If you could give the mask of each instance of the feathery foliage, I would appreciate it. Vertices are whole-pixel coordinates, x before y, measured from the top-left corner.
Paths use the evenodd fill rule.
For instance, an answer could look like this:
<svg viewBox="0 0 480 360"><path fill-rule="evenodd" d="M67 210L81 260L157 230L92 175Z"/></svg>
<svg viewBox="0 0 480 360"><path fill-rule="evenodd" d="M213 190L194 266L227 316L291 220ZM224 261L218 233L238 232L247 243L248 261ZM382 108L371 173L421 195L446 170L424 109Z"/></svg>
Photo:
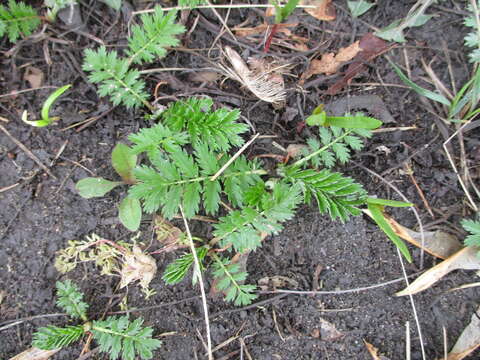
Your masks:
<svg viewBox="0 0 480 360"><path fill-rule="evenodd" d="M464 19L464 25L473 29L470 33L465 36L465 45L473 49L469 54L470 61L474 63L480 62L480 23L478 23L477 18L479 15L480 1L477 3L475 9L471 4L467 7L471 15Z"/></svg>
<svg viewBox="0 0 480 360"><path fill-rule="evenodd" d="M139 318L131 322L126 315L118 318L114 317L110 317L102 321L93 321L91 331L95 340L100 344L100 351L110 354L110 359L116 359L120 355L123 360L134 360L137 355L144 359L151 359L153 356L153 351L161 345L160 341L152 338L153 329L150 327L142 327L143 319Z"/></svg>
<svg viewBox="0 0 480 360"><path fill-rule="evenodd" d="M331 168L338 162L345 165L350 159L352 150L358 151L362 149L364 145L363 140L359 137L351 133L355 133L360 136L369 138L372 134L371 131L364 129L356 129L344 130L340 127L332 126L330 127L319 127L319 139L315 138L311 138L307 139L307 148L302 150L302 155L306 156L319 150L323 147L328 147L310 159L310 163L316 168L324 167ZM334 143L331 143L336 139L342 139Z"/></svg>
<svg viewBox="0 0 480 360"><path fill-rule="evenodd" d="M182 145L188 144L189 140L188 134L184 132L172 131L170 128L160 123L152 127L141 129L138 133L129 135L128 139L134 144L131 148L131 151L135 154L146 153L151 162L160 156L162 152L166 151L171 153L180 151Z"/></svg>
<svg viewBox="0 0 480 360"><path fill-rule="evenodd" d="M321 143L315 144L310 140L312 153L288 166L281 166L270 174L260 166L259 161L248 161L246 157L235 152L235 148L244 144L241 134L247 130L246 126L238 122L239 112L221 108L214 111L212 99L192 99L174 102L165 111L152 115L151 119L160 120L158 124L130 135L129 139L133 144L128 153L135 156L145 153L146 157L138 156L140 163L132 171L133 182L129 182L128 198L137 199L141 204L144 212L151 213L161 211L163 218L170 219L178 214L181 206L186 218L207 214L219 219L212 225L214 238L196 246L196 253L203 266L211 266L216 289L224 292L227 300L239 305L246 305L256 298L255 287L244 283L249 274L229 258L219 258L217 252L219 247L236 255L245 254L258 248L266 236L279 233L287 220L292 219L299 204L315 199L321 213L327 213L334 219L345 221L352 215L360 215L359 205L366 205L366 192L350 178L326 169L320 170L302 168L310 162L320 166L332 166L334 161L347 162L350 157L350 151L360 149L363 144L361 139L354 134L369 137L371 132L361 129L373 129L381 125L381 121L363 116L330 117L321 108L309 118L309 126L319 126ZM163 279L167 284L175 284L183 280L195 262L192 252L181 256L167 266ZM332 162L315 160L321 153L331 151ZM228 212L219 218L221 203ZM214 261L206 261L207 257Z"/></svg>
<svg viewBox="0 0 480 360"><path fill-rule="evenodd" d="M64 282L57 282L57 293L58 297L57 305L67 312L71 317L81 319L84 323L83 325L69 326L64 327L50 326L40 328L33 336L33 340L32 345L40 349L47 350L57 349L65 347L77 341L87 332L91 332L95 341L99 343L101 351L109 354L111 359L117 359L120 355L123 360L134 360L138 355L143 359L151 359L153 356L153 351L160 346L161 342L152 338L153 329L149 327L142 327L143 319L138 317L135 321L130 321L127 316L118 318L113 316L108 317L104 320L100 321L87 321L86 312L88 306L83 300L83 295L71 281L68 280Z"/></svg>
<svg viewBox="0 0 480 360"><path fill-rule="evenodd" d="M263 182L258 182L256 186L250 189L245 196L250 200L248 205L241 210L232 211L226 216L219 219L219 223L214 225L215 230L214 234L220 241L222 247L232 246L238 252L242 252L254 250L261 245L262 238L262 233L269 235L279 233L283 228L281 223L294 217L294 211L302 199L300 186L296 185L291 186L288 184L280 182L274 184L271 192L267 191Z"/></svg>
<svg viewBox="0 0 480 360"><path fill-rule="evenodd" d="M179 101L174 103L165 111L161 114L162 122L175 132L187 131L191 138L191 143L195 144L200 143L207 143L211 149L215 150L228 151L234 146L240 146L244 142L240 135L249 129L247 126L237 121L240 114L238 110L229 111L223 107L215 111L211 110L213 102L210 98L191 98L184 101Z"/></svg>
<svg viewBox="0 0 480 360"><path fill-rule="evenodd" d="M221 258L216 255L213 255L214 260L213 267L213 276L217 281L216 288L221 291L225 291L226 295L225 300L233 303L238 306L242 306L250 304L258 296L252 292L257 288L253 285L239 284L246 279L248 274L245 272L240 271L240 265L236 263L232 263L229 259Z"/></svg>
<svg viewBox="0 0 480 360"><path fill-rule="evenodd" d="M109 95L115 105L122 104L128 108L140 106L145 103L148 96L144 89L145 85L144 81L140 79L138 70L129 69L128 60L119 58L116 51L107 52L105 46L101 46L97 51L89 49L85 50L85 57L83 69L91 74L88 77L91 82L100 84L99 89L99 95L104 96Z"/></svg>
<svg viewBox="0 0 480 360"><path fill-rule="evenodd" d="M33 336L32 346L44 350L49 350L61 348L65 347L79 340L84 334L84 330L83 326L79 325L80 326L68 326L64 327L48 326L40 328Z"/></svg>
<svg viewBox="0 0 480 360"><path fill-rule="evenodd" d="M475 246L480 247L480 221L476 220L469 220L465 219L461 221L462 228L463 227L468 233L469 231L469 235L465 238L464 242L466 246Z"/></svg>
<svg viewBox="0 0 480 360"><path fill-rule="evenodd" d="M316 200L320 213L328 213L334 221L337 217L343 222L347 221L350 215L358 215L361 213L357 206L364 204L366 199L366 193L362 186L354 182L352 178L343 176L342 174L324 169L320 171L316 171L312 169L303 170L295 166L288 166L283 169L284 178L293 185L299 185L304 193L304 201L309 204L312 198Z"/></svg>
<svg viewBox="0 0 480 360"><path fill-rule="evenodd" d="M259 180L259 174L264 174L264 170L259 170L257 162L250 162L240 155L217 180L212 181L211 178L228 160L219 157L218 153L212 152L206 144L196 144L193 157L184 150L173 152L164 157L158 157L152 161L153 167L142 165L135 169L134 174L137 181L129 190L130 195L142 201L144 210L148 213L154 212L161 208L163 217L170 219L178 213L181 204L186 216L190 218L197 214L200 208L200 202L202 197L206 213L213 214L217 212L221 193L225 193L230 201L237 206L241 206L243 202L243 195L247 188Z"/></svg>
<svg viewBox="0 0 480 360"><path fill-rule="evenodd" d="M88 309L88 304L83 301L83 294L76 285L69 280L67 280L64 282L57 281L56 285L57 293L57 306L63 310L71 317L76 319L80 319L86 321L87 318L86 313Z"/></svg>
<svg viewBox="0 0 480 360"><path fill-rule="evenodd" d="M7 33L9 41L13 43L19 38L23 36L30 36L36 28L40 25L40 19L36 11L29 5L27 5L23 2L17 2L14 0L8 0L8 8L0 4L0 37Z"/></svg>
<svg viewBox="0 0 480 360"><path fill-rule="evenodd" d="M178 41L175 36L185 31L184 27L174 23L176 12L171 12L165 15L158 5L151 16L147 14L141 17L143 24L134 26L132 30L132 36L128 38L129 47L124 58L119 56L116 51L107 52L105 46L101 46L98 50L87 49L82 67L86 72L90 73L88 78L91 82L99 84L99 95L104 96L109 96L115 105L122 104L129 108L144 106L153 112L154 108L147 100L148 96L144 89L146 83L139 78L140 72L130 67L132 63L139 64L146 62L151 62L158 58L165 56L166 52L165 47L178 45Z"/></svg>
<svg viewBox="0 0 480 360"><path fill-rule="evenodd" d="M194 263L194 258L192 253L188 253L178 258L172 263L168 264L162 278L167 284L172 285L176 284L182 281L185 277L191 267ZM207 254L208 250L206 247L197 247L196 250L197 255L200 265Z"/></svg>
<svg viewBox="0 0 480 360"><path fill-rule="evenodd" d="M152 15L147 14L141 15L142 26L136 25L132 27L132 36L128 39L129 47L126 53L129 57L129 62L140 64L147 62L152 62L157 58L163 58L166 54L165 47L177 46L179 41L175 36L185 32L184 26L175 23L176 12L172 11L164 15L163 11L160 6L156 6Z"/></svg>

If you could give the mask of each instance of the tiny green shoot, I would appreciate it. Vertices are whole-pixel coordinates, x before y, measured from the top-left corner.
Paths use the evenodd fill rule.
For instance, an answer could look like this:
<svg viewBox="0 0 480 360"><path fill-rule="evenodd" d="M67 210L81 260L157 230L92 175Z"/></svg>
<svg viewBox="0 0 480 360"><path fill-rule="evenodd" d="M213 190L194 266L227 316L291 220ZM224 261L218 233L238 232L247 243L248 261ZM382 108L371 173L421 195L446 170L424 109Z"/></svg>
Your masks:
<svg viewBox="0 0 480 360"><path fill-rule="evenodd" d="M28 120L28 114L26 110L22 113L22 120L26 123L32 126L37 127L44 127L49 125L55 121L59 120L61 117L50 117L49 113L51 107L56 100L73 85L68 84L56 90L51 94L49 96L44 103L42 107L41 114L41 119L32 121Z"/></svg>

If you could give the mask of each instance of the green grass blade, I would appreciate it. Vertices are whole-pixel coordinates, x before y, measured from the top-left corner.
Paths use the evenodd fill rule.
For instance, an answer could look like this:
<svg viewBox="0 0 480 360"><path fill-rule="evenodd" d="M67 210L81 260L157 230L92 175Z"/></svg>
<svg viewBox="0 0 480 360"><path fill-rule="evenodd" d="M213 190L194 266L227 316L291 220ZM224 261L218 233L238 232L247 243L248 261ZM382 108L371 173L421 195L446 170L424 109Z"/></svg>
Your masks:
<svg viewBox="0 0 480 360"><path fill-rule="evenodd" d="M444 96L423 88L416 84L407 77L397 65L390 61L390 63L395 71L402 81L420 95L428 98L432 100L443 104L447 106L451 106L450 101L444 97Z"/></svg>
<svg viewBox="0 0 480 360"><path fill-rule="evenodd" d="M415 204L405 202L392 200L375 198L371 197L367 198L367 203L370 204L385 206L398 207L410 207L414 205Z"/></svg>
<svg viewBox="0 0 480 360"><path fill-rule="evenodd" d="M395 245L400 251L407 260L407 261L411 263L412 259L408 249L406 245L393 230L389 223L385 218L381 210L381 205L369 203L367 203L368 209L372 216L372 218L377 224L380 228Z"/></svg>

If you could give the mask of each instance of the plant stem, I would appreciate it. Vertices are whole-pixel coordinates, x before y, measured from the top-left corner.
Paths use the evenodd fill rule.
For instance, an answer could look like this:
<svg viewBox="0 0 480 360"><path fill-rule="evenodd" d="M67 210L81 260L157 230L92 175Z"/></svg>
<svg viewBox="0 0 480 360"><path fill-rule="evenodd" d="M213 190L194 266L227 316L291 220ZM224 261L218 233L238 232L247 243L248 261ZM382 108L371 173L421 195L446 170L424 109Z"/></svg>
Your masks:
<svg viewBox="0 0 480 360"><path fill-rule="evenodd" d="M351 130L346 130L345 133L340 136L330 143L326 145L312 153L301 159L295 162L292 166L297 167L303 164L312 158L316 156L330 147L341 140L352 132Z"/></svg>
<svg viewBox="0 0 480 360"><path fill-rule="evenodd" d="M212 181L211 180L211 176L202 176L204 177L200 177L192 179L182 180L174 182L161 184L164 186L169 186L183 184L187 183L200 182L208 180ZM237 172L223 175L223 177L227 178L228 177L232 177L244 175L266 175L267 173L268 172L262 169L257 169L259 170L254 170L243 172Z"/></svg>

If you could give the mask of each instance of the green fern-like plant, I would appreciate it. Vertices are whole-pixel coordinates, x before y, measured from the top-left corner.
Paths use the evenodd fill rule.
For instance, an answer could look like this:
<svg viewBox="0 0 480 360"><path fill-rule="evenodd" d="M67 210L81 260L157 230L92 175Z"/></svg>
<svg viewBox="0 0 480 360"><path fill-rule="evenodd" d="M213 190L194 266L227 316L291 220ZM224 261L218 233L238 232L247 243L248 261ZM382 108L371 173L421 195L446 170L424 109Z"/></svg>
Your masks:
<svg viewBox="0 0 480 360"><path fill-rule="evenodd" d="M50 325L39 329L33 336L32 346L44 350L50 350L64 348L79 340L87 333L91 333L94 339L99 345L100 351L109 354L110 359L135 360L138 356L142 359L152 359L154 350L160 346L161 342L152 338L153 328L144 326L142 317L132 321L126 316L117 318L113 316L108 317L104 320L98 320L88 321L86 312L89 305L83 301L83 295L75 284L68 280L56 283L58 299L57 305L73 318L82 320L84 324L71 326L61 327Z"/></svg>
<svg viewBox="0 0 480 360"><path fill-rule="evenodd" d="M83 294L79 291L78 287L69 280L67 280L63 282L58 281L56 284L57 292L57 306L66 312L70 317L87 321L87 316L88 304L83 301Z"/></svg>
<svg viewBox="0 0 480 360"><path fill-rule="evenodd" d="M40 24L41 23L40 18L34 8L22 2L17 2L14 0L9 0L7 7L0 5L0 38L6 34L7 34L9 41L13 43L17 41L21 36L25 37L31 35Z"/></svg>
<svg viewBox="0 0 480 360"><path fill-rule="evenodd" d="M163 58L166 54L166 47L178 46L179 41L175 36L183 33L185 30L184 26L175 23L176 12L170 12L165 15L160 7L156 7L152 15L147 14L141 15L142 26L136 25L132 27L132 36L128 39L129 47L126 53L128 56L128 62L139 64L153 61L157 58Z"/></svg>
<svg viewBox="0 0 480 360"><path fill-rule="evenodd" d="M341 161L347 161L350 156L339 154L346 149L335 145L342 144L350 150L360 149L362 142L357 135L370 136L368 131L381 125L378 120L362 116L330 117L320 109L309 118L310 126L319 126L322 144L313 148L302 158L289 165L280 165L275 169L264 169L260 161L250 161L236 149L245 143L241 135L247 130L246 126L238 122L239 112L220 108L215 110L211 100L203 98L178 101L172 104L164 111L153 116L159 123L129 136L132 146L122 145L122 157L129 165L125 166L117 162L114 170L125 169L126 177L133 180L122 183L129 187L127 199L138 201L139 212L152 213L160 212L164 218L170 219L182 213L189 219L199 216L208 215L215 218L211 239L195 238L195 251L201 266L201 271L210 269L215 281L215 288L225 294L225 299L237 305L246 305L255 299L255 286L245 284L248 274L237 261L239 257L260 248L264 237L282 232L285 222L293 218L299 204L315 201L320 212L344 222L353 216L361 214L361 207L375 201L379 208L397 203L368 198L365 189L351 178L325 168L319 169L308 167L324 152L331 151ZM183 280L194 265L193 253L186 253L167 265L163 278L169 284L175 284ZM101 196L119 184L102 179L87 178L80 181L77 186L82 195ZM133 228L125 224L130 230L137 230L140 223L140 217ZM382 229L389 231L388 225L382 223ZM129 216L119 216L122 223ZM318 167L329 165L318 161ZM193 276L194 281L199 277Z"/></svg>
<svg viewBox="0 0 480 360"><path fill-rule="evenodd" d="M136 69L131 67L132 64L142 64L146 62L151 62L166 55L166 47L176 46L179 41L175 36L184 32L186 28L174 22L176 15L174 11L164 14L160 6L156 6L152 15L146 14L141 16L142 25L135 25L132 29L132 34L128 39L128 48L125 52L125 57L120 56L116 51L107 52L106 48L102 46L97 50L87 49L82 67L84 71L88 72L90 81L99 85L99 95L104 96L109 96L115 105L123 104L128 108L134 108L144 106L154 113L154 108L148 101L148 96L145 90L145 83L140 77L140 72Z"/></svg>
<svg viewBox="0 0 480 360"><path fill-rule="evenodd" d="M99 95L104 96L109 95L113 103L116 105L122 104L128 107L150 106L147 101L148 95L145 91L145 82L139 78L139 74L138 70L129 68L128 60L119 58L116 51L107 52L105 47L103 45L97 50L86 49L85 54L85 58L82 69L90 73L88 77L91 82L99 84Z"/></svg>

